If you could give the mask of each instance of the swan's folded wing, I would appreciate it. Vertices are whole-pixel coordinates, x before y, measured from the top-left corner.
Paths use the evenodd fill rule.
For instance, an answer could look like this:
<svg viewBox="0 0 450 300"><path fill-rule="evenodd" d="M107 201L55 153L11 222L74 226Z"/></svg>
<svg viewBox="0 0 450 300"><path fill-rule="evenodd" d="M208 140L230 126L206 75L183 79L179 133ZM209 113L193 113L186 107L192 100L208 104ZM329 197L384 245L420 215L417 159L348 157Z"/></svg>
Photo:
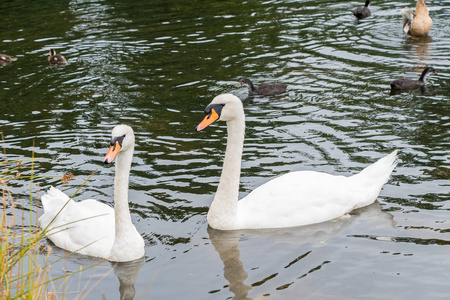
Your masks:
<svg viewBox="0 0 450 300"><path fill-rule="evenodd" d="M356 204L363 195L363 191L356 187L351 185L349 177L339 176L335 176L324 173L312 171L303 171L299 172L292 172L276 178L257 188L238 203L238 221L242 228L275 228L297 226L318 223L333 219L351 211Z"/></svg>
<svg viewBox="0 0 450 300"><path fill-rule="evenodd" d="M90 199L78 202L71 200L69 202L60 213L62 206L55 205L51 211L45 210L44 214L38 219L42 229L47 228L47 236L55 245L66 250L99 257L108 257L114 241L115 224L114 219L114 209L105 204L94 200ZM69 198L64 194L68 200Z"/></svg>

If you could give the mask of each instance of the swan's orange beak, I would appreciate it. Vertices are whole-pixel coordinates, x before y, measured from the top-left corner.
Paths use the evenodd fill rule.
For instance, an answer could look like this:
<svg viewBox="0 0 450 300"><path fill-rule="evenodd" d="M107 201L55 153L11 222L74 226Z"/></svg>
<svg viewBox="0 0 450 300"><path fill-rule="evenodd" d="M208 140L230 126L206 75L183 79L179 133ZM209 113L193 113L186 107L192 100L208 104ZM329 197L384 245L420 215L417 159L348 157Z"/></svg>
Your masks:
<svg viewBox="0 0 450 300"><path fill-rule="evenodd" d="M211 113L206 116L200 124L196 127L196 131L200 131L202 130L211 124L215 121L219 119L219 116L217 112L212 108L211 111Z"/></svg>
<svg viewBox="0 0 450 300"><path fill-rule="evenodd" d="M119 141L114 141L116 142L112 145L110 147L108 151L103 160L104 163L107 164L112 162L120 150L121 148Z"/></svg>

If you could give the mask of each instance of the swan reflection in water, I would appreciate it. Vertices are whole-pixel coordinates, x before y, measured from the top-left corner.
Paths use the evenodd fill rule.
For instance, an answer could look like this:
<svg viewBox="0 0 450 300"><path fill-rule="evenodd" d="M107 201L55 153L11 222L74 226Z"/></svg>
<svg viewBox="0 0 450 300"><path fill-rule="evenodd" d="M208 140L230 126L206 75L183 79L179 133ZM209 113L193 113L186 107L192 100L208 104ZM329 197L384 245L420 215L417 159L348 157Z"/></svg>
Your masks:
<svg viewBox="0 0 450 300"><path fill-rule="evenodd" d="M81 267L83 276L85 279L90 277L82 291L75 291L80 299L89 298L92 296L90 287L92 284L89 282L93 279L97 278L98 282L93 284L95 285L102 280L107 276L111 276L112 271L119 280L119 288L120 298L117 298L117 291L108 291L105 297L109 299L113 294L115 299L128 300L134 299L135 295L135 286L140 272L145 262L145 257L140 258L132 261L124 262L109 262L99 258L96 258L76 253L71 253L62 260L57 260L52 267L55 269L63 269L65 274L69 274L77 271ZM58 257L62 257L66 256L68 252L65 250L57 247L50 241L48 241L48 245L52 247L52 254ZM91 270L100 270L100 275L95 273L94 274L86 273L92 266L97 266ZM113 289L115 290L115 284Z"/></svg>
<svg viewBox="0 0 450 300"><path fill-rule="evenodd" d="M392 215L386 212L381 211L380 204L376 202L371 205L354 211L350 214L334 220L317 224L290 228L274 229L252 230L241 230L223 231L214 229L210 227L207 229L212 245L218 253L224 265L224 277L229 283L229 289L234 295L233 299L239 300L252 299L247 296L253 287L243 282L249 277L244 268L244 263L240 260L239 241L242 234L272 239L274 244L284 243L299 244L312 244L315 246L323 245L328 240L360 221L381 223L385 226L390 226L395 227ZM257 299L264 298L261 294ZM272 275L275 270L271 270Z"/></svg>
<svg viewBox="0 0 450 300"><path fill-rule="evenodd" d="M118 277L119 281L119 285L120 299L123 300L130 300L134 299L135 295L135 284L138 278L138 275L145 261L144 257L133 261L116 263L112 262L111 263L114 269L114 274Z"/></svg>

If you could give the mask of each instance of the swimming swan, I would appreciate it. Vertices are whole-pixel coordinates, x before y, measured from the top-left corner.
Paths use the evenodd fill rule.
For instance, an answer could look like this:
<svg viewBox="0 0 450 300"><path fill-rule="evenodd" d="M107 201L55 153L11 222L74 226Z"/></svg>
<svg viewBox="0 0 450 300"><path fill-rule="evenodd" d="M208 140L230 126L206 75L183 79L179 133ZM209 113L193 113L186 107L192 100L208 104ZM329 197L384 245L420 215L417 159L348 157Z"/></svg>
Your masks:
<svg viewBox="0 0 450 300"><path fill-rule="evenodd" d="M287 173L260 186L238 202L240 174L245 128L245 117L242 103L239 98L231 94L223 94L214 98L210 105L206 107L204 120L195 128L198 132L218 120L227 121L228 138L223 168L216 194L207 215L208 224L213 228L223 230L278 228L305 225L323 222L339 217L355 209L369 205L375 201L382 187L388 179L396 164L397 150L367 167L358 174L350 177L336 176L314 171L299 171Z"/></svg>
<svg viewBox="0 0 450 300"><path fill-rule="evenodd" d="M47 229L48 238L57 246L66 250L118 262L130 261L140 258L144 255L144 241L132 223L128 203L128 190L129 174L133 155L135 138L131 127L124 125L118 125L113 130L109 150L104 159L104 163L111 163L117 155L114 185L114 209L107 205L92 199L76 202L71 199L59 189L52 187L41 199L44 209L44 213L39 219L40 226Z"/></svg>

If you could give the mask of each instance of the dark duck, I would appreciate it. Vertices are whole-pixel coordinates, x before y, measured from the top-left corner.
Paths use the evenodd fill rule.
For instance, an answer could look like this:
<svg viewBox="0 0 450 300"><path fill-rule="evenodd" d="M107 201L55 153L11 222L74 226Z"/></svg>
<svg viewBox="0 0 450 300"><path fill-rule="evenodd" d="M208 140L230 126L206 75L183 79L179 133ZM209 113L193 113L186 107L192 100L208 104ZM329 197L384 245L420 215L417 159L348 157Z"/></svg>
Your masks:
<svg viewBox="0 0 450 300"><path fill-rule="evenodd" d="M368 7L370 3L370 0L366 0L365 4L363 7L359 7L355 8L352 12L355 17L359 19L363 19L369 17L371 14L371 12L369 8Z"/></svg>
<svg viewBox="0 0 450 300"><path fill-rule="evenodd" d="M7 65L14 61L18 60L17 59L5 54L0 54L0 65Z"/></svg>
<svg viewBox="0 0 450 300"><path fill-rule="evenodd" d="M415 80L407 78L403 78L392 81L390 84L392 90L398 90L396 91L404 90L402 91L410 90L414 90L419 88L425 85L426 83L426 79L429 75L434 74L438 75L437 74L437 73L433 67L427 66L423 71L419 79Z"/></svg>
<svg viewBox="0 0 450 300"><path fill-rule="evenodd" d="M51 55L48 57L48 61L53 65L62 65L67 63L67 60L61 55L56 53L55 49L50 49L49 54Z"/></svg>
<svg viewBox="0 0 450 300"><path fill-rule="evenodd" d="M287 84L279 83L263 83L259 85L255 86L250 79L246 78L242 78L237 86L240 87L247 84L249 96L250 95L262 95L264 96L280 94L285 93L286 91Z"/></svg>

